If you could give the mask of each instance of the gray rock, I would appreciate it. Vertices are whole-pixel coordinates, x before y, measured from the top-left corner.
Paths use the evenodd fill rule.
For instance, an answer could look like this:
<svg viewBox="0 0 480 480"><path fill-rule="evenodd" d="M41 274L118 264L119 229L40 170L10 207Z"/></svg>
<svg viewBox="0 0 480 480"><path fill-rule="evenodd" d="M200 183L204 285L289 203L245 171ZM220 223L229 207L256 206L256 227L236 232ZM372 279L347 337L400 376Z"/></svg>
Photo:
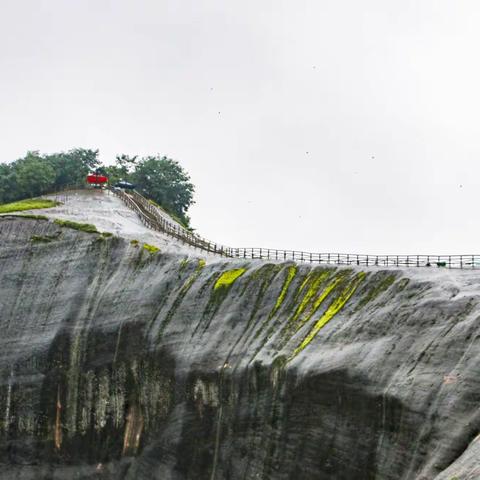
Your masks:
<svg viewBox="0 0 480 480"><path fill-rule="evenodd" d="M262 262L220 261L205 265L201 260L151 251L122 239L72 230L44 220L4 217L0 218L0 458L2 479L198 479L441 480L480 479L480 335L479 310L480 275L476 272L392 270L340 268Z"/></svg>

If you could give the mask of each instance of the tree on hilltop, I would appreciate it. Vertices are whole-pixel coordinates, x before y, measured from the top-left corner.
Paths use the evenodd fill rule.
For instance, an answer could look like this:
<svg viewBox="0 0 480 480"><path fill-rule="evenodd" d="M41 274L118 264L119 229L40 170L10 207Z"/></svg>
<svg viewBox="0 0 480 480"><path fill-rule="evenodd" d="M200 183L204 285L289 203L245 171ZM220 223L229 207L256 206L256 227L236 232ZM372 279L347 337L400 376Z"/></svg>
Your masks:
<svg viewBox="0 0 480 480"><path fill-rule="evenodd" d="M194 203L193 196L195 188L191 181L190 177L177 161L170 159L165 156L148 156L141 159L136 163L135 168L129 177L130 181L135 184L140 191L148 197L179 218L184 223L188 224L189 219L186 213L189 207Z"/></svg>
<svg viewBox="0 0 480 480"><path fill-rule="evenodd" d="M194 187L188 174L177 161L160 155L140 158L123 154L117 156L115 165L102 166L98 158L99 150L77 148L69 151L43 155L36 151L31 151L24 157L9 164L0 164L0 204L46 194L63 187L83 184L88 173L100 169L109 177L111 185L122 179L135 184L144 195L158 204L188 227L189 219L186 213L193 202Z"/></svg>

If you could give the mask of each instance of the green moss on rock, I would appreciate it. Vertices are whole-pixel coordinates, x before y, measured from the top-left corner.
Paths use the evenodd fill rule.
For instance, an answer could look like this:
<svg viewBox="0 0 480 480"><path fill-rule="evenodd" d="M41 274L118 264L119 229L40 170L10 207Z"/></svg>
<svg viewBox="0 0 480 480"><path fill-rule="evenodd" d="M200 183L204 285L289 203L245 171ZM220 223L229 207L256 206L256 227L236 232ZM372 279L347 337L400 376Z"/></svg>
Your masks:
<svg viewBox="0 0 480 480"><path fill-rule="evenodd" d="M355 277L336 299L331 304L302 341L295 349L289 359L289 361L296 357L298 354L308 346L318 333L336 314L340 312L359 286L366 276L366 272L359 272Z"/></svg>
<svg viewBox="0 0 480 480"><path fill-rule="evenodd" d="M53 240L46 236L40 236L34 235L29 239L33 242L44 243L48 243L52 241Z"/></svg>
<svg viewBox="0 0 480 480"><path fill-rule="evenodd" d="M237 279L241 276L246 272L246 268L239 268L237 269L229 270L222 273L216 282L214 286L214 290L223 289L229 289Z"/></svg>
<svg viewBox="0 0 480 480"><path fill-rule="evenodd" d="M55 219L54 223L62 227L68 228L88 233L99 233L95 225L82 223L78 223L73 221L67 220Z"/></svg>
<svg viewBox="0 0 480 480"><path fill-rule="evenodd" d="M48 217L47 217L43 215L25 214L20 214L16 215L11 215L20 218L32 219L37 220L48 221Z"/></svg>
<svg viewBox="0 0 480 480"><path fill-rule="evenodd" d="M7 213L26 210L51 208L59 205L59 202L47 199L28 199L24 200L0 205L0 213Z"/></svg>
<svg viewBox="0 0 480 480"><path fill-rule="evenodd" d="M347 279L352 270L342 270L336 274L334 270L320 268L311 271L303 283L300 288L304 293L300 301L297 293L295 300L297 306L286 323L282 330L281 337L281 349L285 345L296 332L313 316L333 290ZM330 278L330 280L324 288L323 286Z"/></svg>
<svg viewBox="0 0 480 480"><path fill-rule="evenodd" d="M143 246L144 249L148 251L148 252L153 254L159 252L160 250L161 249L157 247L146 243L144 243Z"/></svg>
<svg viewBox="0 0 480 480"><path fill-rule="evenodd" d="M286 277L280 293L277 299L276 303L269 316L271 318L281 307L286 297L289 288L291 283L295 277L297 272L297 265L293 265L288 267Z"/></svg>
<svg viewBox="0 0 480 480"><path fill-rule="evenodd" d="M303 284L302 283L301 289L303 292L308 282L308 287L304 295L293 316L292 321L295 322L304 311L316 295L317 295L319 288L330 275L330 273L327 269L319 272L314 272L314 274L309 276ZM332 289L335 284L333 281Z"/></svg>
<svg viewBox="0 0 480 480"><path fill-rule="evenodd" d="M182 302L184 298L191 288L193 284L199 276L205 266L205 260L199 259L196 267L193 273L190 275L181 288L171 307L166 316L165 320L162 324L159 330L158 337L159 338L161 337L165 329L170 322L175 312L178 308Z"/></svg>
<svg viewBox="0 0 480 480"><path fill-rule="evenodd" d="M57 240L60 235L60 231L58 233L50 235L42 235L44 236L36 235L32 235L30 239L32 242L43 243L49 243L55 240Z"/></svg>
<svg viewBox="0 0 480 480"><path fill-rule="evenodd" d="M202 319L196 327L195 331L200 328L200 324L204 324L206 329L207 329L213 317L216 313L227 296L232 286L238 278L242 276L246 272L246 268L239 268L231 270L225 271L218 275L212 289L213 290L211 294L207 305L202 315Z"/></svg>
<svg viewBox="0 0 480 480"><path fill-rule="evenodd" d="M392 274L385 274L384 272L380 272L373 277L369 283L373 284L373 285L360 300L356 309L356 311L360 309L370 302L376 299L380 295L384 292L395 282L396 276Z"/></svg>

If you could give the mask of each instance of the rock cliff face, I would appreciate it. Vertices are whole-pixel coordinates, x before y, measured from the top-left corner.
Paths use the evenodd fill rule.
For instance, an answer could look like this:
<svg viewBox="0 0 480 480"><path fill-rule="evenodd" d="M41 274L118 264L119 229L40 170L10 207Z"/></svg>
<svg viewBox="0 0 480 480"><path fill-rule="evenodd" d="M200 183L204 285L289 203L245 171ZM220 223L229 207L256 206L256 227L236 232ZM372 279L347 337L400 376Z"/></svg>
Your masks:
<svg viewBox="0 0 480 480"><path fill-rule="evenodd" d="M480 479L480 339L479 308L480 276L474 272L371 270L260 262L221 262L205 264L202 260L155 252L121 239L80 232L40 219L0 218L0 458L2 479L233 479L409 480L414 479Z"/></svg>

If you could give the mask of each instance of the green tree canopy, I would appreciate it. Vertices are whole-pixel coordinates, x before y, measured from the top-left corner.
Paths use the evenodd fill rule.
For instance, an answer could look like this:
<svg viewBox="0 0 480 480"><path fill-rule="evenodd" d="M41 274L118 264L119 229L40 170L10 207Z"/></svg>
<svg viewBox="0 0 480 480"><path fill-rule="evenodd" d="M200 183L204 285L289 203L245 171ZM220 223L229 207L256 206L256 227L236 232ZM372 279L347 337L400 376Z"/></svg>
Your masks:
<svg viewBox="0 0 480 480"><path fill-rule="evenodd" d="M83 149L79 148L70 151L46 155L42 155L37 151L28 152L26 156L8 164L0 164L0 203L4 203L29 198L47 193L64 186L83 183L88 172L97 168L100 164L98 158L98 150Z"/></svg>
<svg viewBox="0 0 480 480"><path fill-rule="evenodd" d="M104 172L109 178L111 185L122 179L134 183L144 195L157 203L187 226L190 218L185 214L193 203L194 187L187 172L182 168L178 162L163 156L148 156L140 159L136 156L129 156L124 154L117 156L115 165L107 166L101 166L98 157L98 150L78 148L65 152L43 155L36 151L28 152L26 156L9 164L0 164L0 203L5 203L37 196L54 191L65 186L83 184L88 173L97 170Z"/></svg>
<svg viewBox="0 0 480 480"><path fill-rule="evenodd" d="M8 164L0 164L0 203L7 203L16 199L13 192L16 192L17 188L16 176L13 168Z"/></svg>
<svg viewBox="0 0 480 480"><path fill-rule="evenodd" d="M177 161L165 157L155 156L149 156L143 158L136 163L134 171L130 174L129 179L136 185L138 190L173 214L179 217L183 222L188 223L187 210L194 202L193 198L194 186L190 181L190 177Z"/></svg>
<svg viewBox="0 0 480 480"><path fill-rule="evenodd" d="M46 156L45 158L52 166L56 173L55 186L60 187L79 184L84 182L86 176L89 172L97 169L100 165L98 158L99 150L83 149L79 148L64 152L58 153Z"/></svg>
<svg viewBox="0 0 480 480"><path fill-rule="evenodd" d="M28 152L25 158L19 160L15 163L14 168L16 179L17 188L22 197L35 197L49 190L53 185L55 181L55 170L44 158L40 156L38 152Z"/></svg>
<svg viewBox="0 0 480 480"><path fill-rule="evenodd" d="M115 165L105 167L105 173L109 178L110 184L114 184L122 180L127 180L130 174L135 167L137 156L131 157L127 155L123 154L116 157L116 161Z"/></svg>

